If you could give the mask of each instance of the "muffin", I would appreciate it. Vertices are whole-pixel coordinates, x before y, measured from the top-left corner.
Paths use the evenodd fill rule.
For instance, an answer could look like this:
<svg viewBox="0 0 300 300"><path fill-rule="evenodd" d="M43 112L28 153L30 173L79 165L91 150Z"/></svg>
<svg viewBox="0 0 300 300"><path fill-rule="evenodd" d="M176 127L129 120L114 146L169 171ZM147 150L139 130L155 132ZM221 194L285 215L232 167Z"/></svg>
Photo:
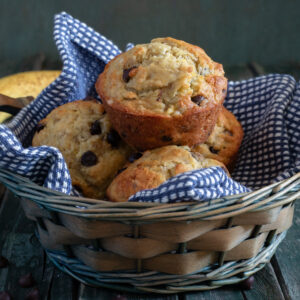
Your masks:
<svg viewBox="0 0 300 300"><path fill-rule="evenodd" d="M0 78L0 94L2 94L15 98L30 96L36 98L41 92L45 88L51 83L60 75L61 71L55 70L57 71L49 70L41 70L37 71L31 71L23 72L15 74Z"/></svg>
<svg viewBox="0 0 300 300"><path fill-rule="evenodd" d="M130 148L121 139L117 132L113 130L102 104L95 100L84 101L80 100L65 104L55 109L44 119L40 121L36 128L36 132L33 138L32 146L37 146L46 145L55 147L59 149L64 157L70 172L73 186L86 197L97 198L103 198L107 187L119 169L126 161L131 152Z"/></svg>
<svg viewBox="0 0 300 300"><path fill-rule="evenodd" d="M125 168L121 169L119 175L112 181L107 190L107 195L110 200L116 202L123 202L127 201L129 197L139 191L146 189L151 189L157 187L172 177L187 171L214 166L220 166L227 171L225 166L220 162L212 159L206 158L200 154L194 153L187 147L172 145L147 151L139 158Z"/></svg>
<svg viewBox="0 0 300 300"><path fill-rule="evenodd" d="M148 44L137 45L128 51L119 55L107 64L104 71L99 77L96 83L96 89L102 99L105 109L109 115L113 126L127 143L139 150L146 150L172 144L192 146L206 141L214 126L227 91L227 84L222 65L211 60L201 48L173 38L159 38L153 40Z"/></svg>
<svg viewBox="0 0 300 300"><path fill-rule="evenodd" d="M241 125L234 115L224 107L223 107L220 113L215 126L211 134L206 142L195 146L192 149L192 151L202 154L206 157L217 160L225 164L228 169L232 171L243 137L243 130Z"/></svg>

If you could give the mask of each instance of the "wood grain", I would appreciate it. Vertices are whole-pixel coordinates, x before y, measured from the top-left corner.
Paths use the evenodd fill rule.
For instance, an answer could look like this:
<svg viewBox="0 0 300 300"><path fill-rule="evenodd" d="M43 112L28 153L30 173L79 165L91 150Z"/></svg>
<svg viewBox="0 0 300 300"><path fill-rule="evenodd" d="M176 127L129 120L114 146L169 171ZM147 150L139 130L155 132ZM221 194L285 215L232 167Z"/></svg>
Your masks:
<svg viewBox="0 0 300 300"><path fill-rule="evenodd" d="M24 275L30 272L32 273L34 278L36 279L40 277L40 269L39 267L42 263L41 248L32 246L31 241L34 231L33 224L27 221L19 204L17 199L11 195L4 200L3 207L0 217L0 244L2 247L2 255L8 259L9 263L9 267L3 270L0 274L0 290L7 290L17 299L25 298L27 291L19 287L17 283L20 276Z"/></svg>
<svg viewBox="0 0 300 300"><path fill-rule="evenodd" d="M225 287L221 289L201 292L196 292L188 293L186 294L184 299L187 300L222 300L226 299L235 300L244 300L243 294L242 293L238 287L234 286L230 287Z"/></svg>
<svg viewBox="0 0 300 300"><path fill-rule="evenodd" d="M253 288L250 290L244 290L243 293L246 298L250 300L265 299L280 300L285 299L277 278L272 266L269 262L263 269L254 275L255 280L254 283Z"/></svg>
<svg viewBox="0 0 300 300"><path fill-rule="evenodd" d="M7 197L4 198L3 207L0 213L0 236L1 254L9 260L9 267L0 271L0 291L4 290L8 290L15 299L24 299L30 289L26 289L19 287L18 283L19 277L30 272L32 273L43 299L76 299L72 297L77 293L73 288L73 279L66 274L59 271L49 261L46 257L44 252L34 234L34 225L32 221L27 220L19 203L19 200L10 193L7 193Z"/></svg>
<svg viewBox="0 0 300 300"><path fill-rule="evenodd" d="M289 230L285 239L279 246L276 252L275 256L272 260L272 265L274 269L279 281L283 292L286 299L300 299L300 263L299 265L300 257L300 241L299 237L300 229L300 207L299 203L296 203L296 208L293 225Z"/></svg>
<svg viewBox="0 0 300 300"><path fill-rule="evenodd" d="M80 286L79 293L79 299L82 300L99 300L97 299L106 300L179 300L180 298L176 295L144 295L125 293L110 290L102 288L103 289L98 289L81 284Z"/></svg>

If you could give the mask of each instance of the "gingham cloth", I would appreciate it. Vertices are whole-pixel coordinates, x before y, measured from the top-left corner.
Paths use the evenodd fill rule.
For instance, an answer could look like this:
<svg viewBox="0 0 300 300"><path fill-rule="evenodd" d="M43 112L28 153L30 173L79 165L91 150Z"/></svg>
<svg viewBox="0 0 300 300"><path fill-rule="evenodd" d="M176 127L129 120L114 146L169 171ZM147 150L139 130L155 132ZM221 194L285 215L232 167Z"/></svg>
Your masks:
<svg viewBox="0 0 300 300"><path fill-rule="evenodd" d="M300 88L292 77L285 75L270 75L239 82L230 82L225 106L234 113L241 122L245 131L245 135L240 154L233 177L236 181L229 179L222 169L216 167L207 169L198 170L176 176L156 189L143 191L133 196L131 201L151 201L166 202L190 200L208 200L213 198L248 191L243 185L256 189L266 185L275 180L280 180L300 171L300 161L299 157L300 143L299 131L300 119L299 107L300 103ZM94 87L94 83L108 61L121 52L113 43L89 27L64 12L55 16L54 37L57 47L63 61L63 69L61 75L30 104L26 107L8 124L0 126L0 168L8 169L48 188L71 194L72 190L71 178L65 162L60 152L56 148L46 146L35 148L29 146L36 124L56 107L65 103L84 98L88 95L97 97ZM127 49L133 46L129 43Z"/></svg>

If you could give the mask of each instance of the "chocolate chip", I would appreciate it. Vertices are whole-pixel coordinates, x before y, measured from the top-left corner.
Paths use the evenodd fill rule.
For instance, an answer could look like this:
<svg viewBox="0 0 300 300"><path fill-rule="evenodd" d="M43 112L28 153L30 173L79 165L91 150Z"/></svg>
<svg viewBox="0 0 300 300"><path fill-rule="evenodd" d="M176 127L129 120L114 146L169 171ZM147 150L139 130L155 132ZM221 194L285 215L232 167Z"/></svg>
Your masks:
<svg viewBox="0 0 300 300"><path fill-rule="evenodd" d="M0 300L11 300L13 299L10 293L6 291L1 291L0 294Z"/></svg>
<svg viewBox="0 0 300 300"><path fill-rule="evenodd" d="M40 299L40 293L37 287L34 288L29 292L25 298L25 300L36 300Z"/></svg>
<svg viewBox="0 0 300 300"><path fill-rule="evenodd" d="M129 156L128 161L132 163L136 160L140 158L140 156L141 158L143 154L139 152L135 152L137 153L133 153L133 154Z"/></svg>
<svg viewBox="0 0 300 300"><path fill-rule="evenodd" d="M21 277L20 276L19 282L18 282L20 286L24 288L31 287L35 284L34 278L33 277L31 273L27 273L29 274L26 274Z"/></svg>
<svg viewBox="0 0 300 300"><path fill-rule="evenodd" d="M127 83L131 79L130 75L130 71L138 67L130 67L132 68L124 69L123 72L123 81Z"/></svg>
<svg viewBox="0 0 300 300"><path fill-rule="evenodd" d="M116 174L116 177L118 175L127 169L127 167L125 167L120 169L119 169Z"/></svg>
<svg viewBox="0 0 300 300"><path fill-rule="evenodd" d="M122 132L121 135L124 139L125 138L127 137L127 134L124 132Z"/></svg>
<svg viewBox="0 0 300 300"><path fill-rule="evenodd" d="M84 153L81 158L81 163L84 167L85 166L89 167L94 165L97 164L98 160L97 156L91 151L88 151Z"/></svg>
<svg viewBox="0 0 300 300"><path fill-rule="evenodd" d="M156 100L156 101L161 102L162 98L162 93L163 93L161 89L160 91Z"/></svg>
<svg viewBox="0 0 300 300"><path fill-rule="evenodd" d="M46 125L41 123L38 123L36 127L36 132L40 132L41 130L45 128Z"/></svg>
<svg viewBox="0 0 300 300"><path fill-rule="evenodd" d="M200 104L205 98L205 97L201 95L197 95L192 97L191 96L191 101L198 105L200 105Z"/></svg>
<svg viewBox="0 0 300 300"><path fill-rule="evenodd" d="M101 129L100 121L98 120L97 120L93 122L91 126L90 131L91 135L97 135L101 134L102 130Z"/></svg>
<svg viewBox="0 0 300 300"><path fill-rule="evenodd" d="M112 145L111 146L115 148L118 147L119 143L120 143L121 139L119 135L116 130L111 130L107 135L107 142Z"/></svg>
<svg viewBox="0 0 300 300"><path fill-rule="evenodd" d="M210 152L212 152L214 154L218 154L219 152L220 151L216 149L211 146L209 148Z"/></svg>
<svg viewBox="0 0 300 300"><path fill-rule="evenodd" d="M1 256L0 257L0 270L2 268L6 268L8 265L9 264L8 261L5 257Z"/></svg>
<svg viewBox="0 0 300 300"><path fill-rule="evenodd" d="M165 142L169 142L172 141L172 137L168 136L165 136L165 135L161 137L161 140Z"/></svg>
<svg viewBox="0 0 300 300"><path fill-rule="evenodd" d="M253 285L255 280L254 281L254 276L250 276L250 277L243 281L239 283L239 285L242 289L247 290L248 290L252 289Z"/></svg>

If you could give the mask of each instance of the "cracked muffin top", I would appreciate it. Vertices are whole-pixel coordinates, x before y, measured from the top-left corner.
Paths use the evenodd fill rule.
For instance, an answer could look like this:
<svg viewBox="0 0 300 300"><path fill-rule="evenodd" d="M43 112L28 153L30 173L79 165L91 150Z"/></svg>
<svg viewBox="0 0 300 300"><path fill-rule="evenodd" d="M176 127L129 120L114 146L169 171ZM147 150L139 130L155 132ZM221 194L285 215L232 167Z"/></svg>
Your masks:
<svg viewBox="0 0 300 300"><path fill-rule="evenodd" d="M137 45L128 51L119 55L109 63L101 75L96 85L101 98L105 100L107 104L113 107L121 107L126 111L139 114L152 115L154 114L174 116L182 114L188 110L205 106L210 103L215 104L222 103L227 90L227 80L224 76L223 66L211 60L201 48L173 38L158 38L153 40L148 44L143 44Z"/></svg>

